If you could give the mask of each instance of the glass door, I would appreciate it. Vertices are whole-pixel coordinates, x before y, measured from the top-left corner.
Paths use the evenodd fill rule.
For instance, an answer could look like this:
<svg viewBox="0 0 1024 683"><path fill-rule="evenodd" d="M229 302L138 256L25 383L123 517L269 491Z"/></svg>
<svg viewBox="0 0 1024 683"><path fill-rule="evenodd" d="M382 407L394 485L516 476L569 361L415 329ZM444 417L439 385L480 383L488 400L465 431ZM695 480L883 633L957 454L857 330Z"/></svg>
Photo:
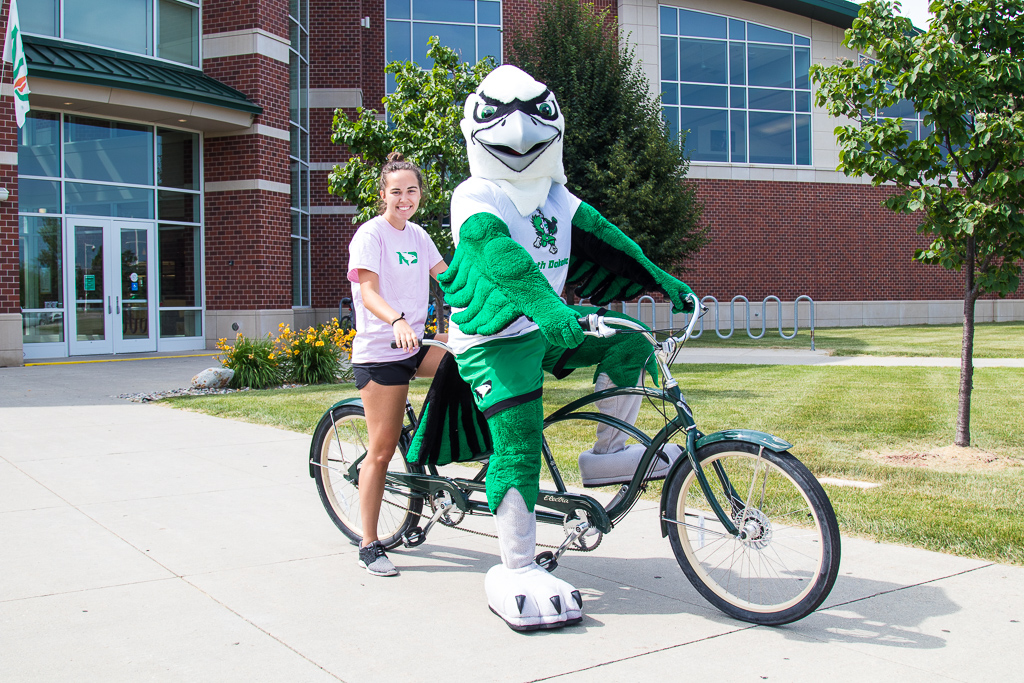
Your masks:
<svg viewBox="0 0 1024 683"><path fill-rule="evenodd" d="M113 325L114 331L114 353L156 351L155 301L151 275L154 233L154 225L146 223L123 223L115 220L111 237L117 243L119 259L111 274L115 300Z"/></svg>
<svg viewBox="0 0 1024 683"><path fill-rule="evenodd" d="M69 351L71 355L122 353L152 351L156 349L156 336L154 327L155 301L151 294L151 279L154 227L148 223L116 221L109 219L68 219L68 289L73 295L68 322Z"/></svg>

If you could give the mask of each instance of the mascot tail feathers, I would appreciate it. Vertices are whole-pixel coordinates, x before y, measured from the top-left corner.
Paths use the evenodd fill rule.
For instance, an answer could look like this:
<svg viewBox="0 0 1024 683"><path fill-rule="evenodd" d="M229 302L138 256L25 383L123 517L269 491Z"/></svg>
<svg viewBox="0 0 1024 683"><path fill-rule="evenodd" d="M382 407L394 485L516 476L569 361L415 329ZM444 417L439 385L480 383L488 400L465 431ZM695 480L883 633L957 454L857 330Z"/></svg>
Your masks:
<svg viewBox="0 0 1024 683"><path fill-rule="evenodd" d="M459 375L457 363L452 355L446 354L439 365L420 414L419 425L406 460L411 463L442 465L455 461L466 461L488 457L493 449L491 435L483 414L476 406L470 385Z"/></svg>

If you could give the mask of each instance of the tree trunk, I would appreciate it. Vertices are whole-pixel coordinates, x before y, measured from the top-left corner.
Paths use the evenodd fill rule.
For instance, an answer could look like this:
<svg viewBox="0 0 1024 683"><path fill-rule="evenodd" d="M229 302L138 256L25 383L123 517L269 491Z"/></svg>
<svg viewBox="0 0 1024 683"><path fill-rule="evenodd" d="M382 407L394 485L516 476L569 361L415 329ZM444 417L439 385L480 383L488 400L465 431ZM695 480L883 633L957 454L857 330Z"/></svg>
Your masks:
<svg viewBox="0 0 1024 683"><path fill-rule="evenodd" d="M971 395L973 387L973 348L975 321L975 305L978 294L975 287L975 244L972 236L967 243L967 255L966 259L964 313L958 410L957 417L955 445L963 447L970 447L970 423Z"/></svg>

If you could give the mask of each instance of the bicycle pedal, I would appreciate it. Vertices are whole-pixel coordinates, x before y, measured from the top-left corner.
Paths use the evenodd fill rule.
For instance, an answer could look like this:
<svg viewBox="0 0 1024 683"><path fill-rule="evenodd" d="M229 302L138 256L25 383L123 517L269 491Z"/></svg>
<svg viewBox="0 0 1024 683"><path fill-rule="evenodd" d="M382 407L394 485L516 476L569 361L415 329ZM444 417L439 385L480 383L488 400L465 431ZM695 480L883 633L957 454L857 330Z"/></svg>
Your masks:
<svg viewBox="0 0 1024 683"><path fill-rule="evenodd" d="M535 559L536 564L547 571L552 572L557 568L558 564L557 560L551 551L543 551L536 556Z"/></svg>
<svg viewBox="0 0 1024 683"><path fill-rule="evenodd" d="M403 546L407 548L412 548L420 545L426 541L426 535L420 527L415 527L404 534L402 538Z"/></svg>

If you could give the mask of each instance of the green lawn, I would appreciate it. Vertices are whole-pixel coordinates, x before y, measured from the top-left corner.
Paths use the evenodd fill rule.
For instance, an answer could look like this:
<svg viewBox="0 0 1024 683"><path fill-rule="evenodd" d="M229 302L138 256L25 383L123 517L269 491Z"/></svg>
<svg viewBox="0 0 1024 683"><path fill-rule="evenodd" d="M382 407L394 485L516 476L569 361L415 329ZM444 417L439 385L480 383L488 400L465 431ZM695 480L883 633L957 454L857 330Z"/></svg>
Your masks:
<svg viewBox="0 0 1024 683"><path fill-rule="evenodd" d="M953 443L958 370L950 368L698 365L674 369L703 432L742 427L771 432L796 444L792 450L816 475L883 483L869 490L827 486L844 533L1002 562L1024 564L1024 440L1020 436L1024 371L1011 368L976 368L971 443L997 462L984 465L952 463L943 470L896 465L871 453L925 453ZM324 409L337 400L357 394L352 384L168 399L172 405L224 417L262 423L310 434ZM563 429L550 435L562 473L571 484L579 481L576 457L593 436L589 428ZM587 376L579 373L559 382L549 380L544 396L547 413L592 389ZM660 428L662 419L651 405L645 405L637 425L651 431ZM426 381L415 381L410 394L418 406L427 390ZM647 493L650 498L661 494L659 483Z"/></svg>
<svg viewBox="0 0 1024 683"><path fill-rule="evenodd" d="M923 325L919 326L840 328L825 328L814 330L815 349L831 351L832 355L845 356L862 355L903 356L960 357L962 341L962 325ZM984 323L976 326L974 353L975 358L1024 358L1024 322ZM809 330L801 329L793 340L782 339L775 328L769 328L761 340L753 340L747 334L745 328L738 328L730 339L719 339L713 328L713 319L706 319L706 328L700 337L691 340L687 345L697 347L738 348L743 347L801 349L810 349L811 342ZM723 333L727 330L728 320L723 320ZM783 329L788 334L792 334L792 327ZM761 328L756 327L751 330L757 335Z"/></svg>

